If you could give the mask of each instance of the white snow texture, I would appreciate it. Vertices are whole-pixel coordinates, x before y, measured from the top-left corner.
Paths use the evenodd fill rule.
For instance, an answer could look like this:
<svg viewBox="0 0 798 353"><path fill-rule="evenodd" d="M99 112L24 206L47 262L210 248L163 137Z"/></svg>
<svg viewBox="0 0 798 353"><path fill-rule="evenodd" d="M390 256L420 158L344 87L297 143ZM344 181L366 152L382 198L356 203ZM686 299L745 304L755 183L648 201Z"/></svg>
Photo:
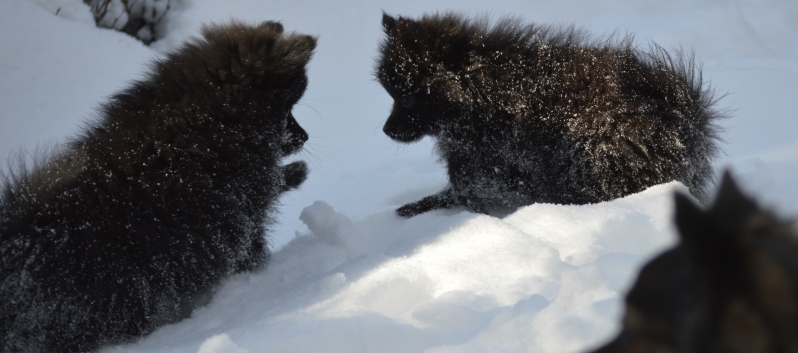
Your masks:
<svg viewBox="0 0 798 353"><path fill-rule="evenodd" d="M240 349L230 338L227 334L221 334L212 337L206 340L200 347L197 353L249 353L249 350L244 349Z"/></svg>
<svg viewBox="0 0 798 353"><path fill-rule="evenodd" d="M723 121L726 153L717 164L716 171L730 167L745 189L788 218L798 214L798 48L798 3L791 0L726 0L653 2L632 0L496 1L410 0L400 2L355 0L232 1L188 0L169 20L166 37L148 47L123 33L96 27L82 0L4 0L0 2L0 165L3 170L10 152L69 138L106 98L140 76L151 59L174 49L206 23L238 18L252 23L279 19L288 30L320 36L318 48L309 66L309 88L293 114L310 135L305 151L295 158L309 161L310 176L302 187L283 196L277 225L272 232L272 261L265 270L228 279L207 306L195 310L190 318L162 328L135 343L104 348L102 352L178 352L195 353L290 352L581 352L601 344L617 333L623 295L642 264L677 241L671 221L673 191L687 191L682 184L670 182L615 201L583 206L532 204L502 218L470 213L460 209L432 211L406 220L394 215L394 208L435 192L446 184L445 168L438 164L429 138L412 145L397 145L380 131L393 103L371 75L380 36L381 11L412 17L434 11L457 10L470 14L516 15L529 22L578 24L597 34L630 31L641 46L652 40L668 48L678 46L693 50L704 65L704 78L726 96L719 105L731 109L731 118Z"/></svg>

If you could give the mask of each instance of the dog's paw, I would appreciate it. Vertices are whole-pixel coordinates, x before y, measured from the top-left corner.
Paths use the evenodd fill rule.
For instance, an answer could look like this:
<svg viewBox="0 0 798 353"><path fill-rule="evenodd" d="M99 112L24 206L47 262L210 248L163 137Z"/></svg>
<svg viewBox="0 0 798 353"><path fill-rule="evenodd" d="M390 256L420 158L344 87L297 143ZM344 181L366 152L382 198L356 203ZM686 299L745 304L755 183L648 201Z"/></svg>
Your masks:
<svg viewBox="0 0 798 353"><path fill-rule="evenodd" d="M414 203L410 203L398 208L396 212L398 215L405 218L409 218L428 211L432 209L431 207L422 207L418 201Z"/></svg>
<svg viewBox="0 0 798 353"><path fill-rule="evenodd" d="M307 178L308 170L306 163L303 161L296 161L282 167L285 181L285 190L295 189L299 187Z"/></svg>
<svg viewBox="0 0 798 353"><path fill-rule="evenodd" d="M450 186L439 192L440 193L425 197L418 201L411 203L409 203L397 209L396 211L399 216L408 218L423 213L436 209L441 209L454 207L458 205L455 199L453 190Z"/></svg>

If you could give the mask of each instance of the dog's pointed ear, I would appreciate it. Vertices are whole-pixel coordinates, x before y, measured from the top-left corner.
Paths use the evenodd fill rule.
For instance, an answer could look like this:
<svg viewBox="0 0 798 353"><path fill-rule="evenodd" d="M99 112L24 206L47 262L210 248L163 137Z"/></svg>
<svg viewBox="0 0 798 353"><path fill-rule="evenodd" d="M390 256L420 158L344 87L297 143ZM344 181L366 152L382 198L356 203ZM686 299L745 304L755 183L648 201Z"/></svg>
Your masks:
<svg viewBox="0 0 798 353"><path fill-rule="evenodd" d="M384 12L383 11L382 23L384 32L387 34L395 30L397 26L397 19L391 16Z"/></svg>
<svg viewBox="0 0 798 353"><path fill-rule="evenodd" d="M696 265L714 275L720 277L727 278L730 271L740 271L736 264L741 263L741 255L745 250L740 240L746 233L744 226L758 211L753 201L742 195L730 176L726 172L721 186L712 208L704 210L687 195L679 193L675 194L675 222L680 234L681 246L688 251L689 256Z"/></svg>
<svg viewBox="0 0 798 353"><path fill-rule="evenodd" d="M737 184L732 177L728 170L724 172L719 190L710 212L715 218L725 220L736 227L740 225L739 223L748 219L752 215L757 213L758 208L755 202L751 199L743 194Z"/></svg>
<svg viewBox="0 0 798 353"><path fill-rule="evenodd" d="M278 33L281 34L284 32L284 28L282 24L282 23L275 21L265 21L260 24L260 27L265 28L269 28Z"/></svg>
<svg viewBox="0 0 798 353"><path fill-rule="evenodd" d="M694 244L699 243L705 240L704 238L711 235L705 233L704 225L707 221L707 215L702 209L685 194L678 192L674 194L675 202L675 222L678 229L681 241L685 244Z"/></svg>
<svg viewBox="0 0 798 353"><path fill-rule="evenodd" d="M294 54L291 56L295 56L300 59L298 62L300 65L305 66L310 60L312 56L317 44L317 39L315 36L305 35L300 35L295 38L296 44L294 47Z"/></svg>
<svg viewBox="0 0 798 353"><path fill-rule="evenodd" d="M716 278L728 278L729 271L740 271L734 264L739 260L738 242L728 232L724 232L720 229L716 219L692 200L690 196L676 192L675 199L676 208L675 217L675 222L679 232L681 242L679 246L685 253L690 267ZM717 285L717 280L712 283Z"/></svg>

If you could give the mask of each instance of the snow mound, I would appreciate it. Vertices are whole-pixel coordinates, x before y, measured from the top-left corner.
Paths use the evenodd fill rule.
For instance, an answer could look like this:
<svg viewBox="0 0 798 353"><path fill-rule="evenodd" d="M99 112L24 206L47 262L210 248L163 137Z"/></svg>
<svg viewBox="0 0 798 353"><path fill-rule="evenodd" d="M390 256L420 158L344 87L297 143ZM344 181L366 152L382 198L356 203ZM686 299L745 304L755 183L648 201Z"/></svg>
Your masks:
<svg viewBox="0 0 798 353"><path fill-rule="evenodd" d="M304 208L299 217L318 238L327 244L352 250L359 249L362 237L357 229L349 218L342 214L337 212L329 205L323 201L316 201L313 205Z"/></svg>
<svg viewBox="0 0 798 353"><path fill-rule="evenodd" d="M637 268L650 257L675 241L670 223L673 191L686 192L685 186L674 182L614 201L588 205L559 205L537 204L522 208L502 219L463 211L434 211L403 220L389 210L354 221L321 200L304 209L299 217L309 228L273 254L272 264L262 272L237 276L226 283L208 306L195 311L191 319L162 328L136 344L106 349L110 352L195 352L198 344L204 341L198 352L233 352L237 349L261 352L472 352L503 350L533 352L577 351L598 344L613 335L621 309L620 299Z"/></svg>
<svg viewBox="0 0 798 353"><path fill-rule="evenodd" d="M227 334L221 334L212 337L205 341L200 347L197 353L249 353L249 350L243 349L239 349L237 345L233 342Z"/></svg>
<svg viewBox="0 0 798 353"><path fill-rule="evenodd" d="M89 6L80 0L31 0L38 5L57 16L71 20L87 24L94 25L95 23Z"/></svg>

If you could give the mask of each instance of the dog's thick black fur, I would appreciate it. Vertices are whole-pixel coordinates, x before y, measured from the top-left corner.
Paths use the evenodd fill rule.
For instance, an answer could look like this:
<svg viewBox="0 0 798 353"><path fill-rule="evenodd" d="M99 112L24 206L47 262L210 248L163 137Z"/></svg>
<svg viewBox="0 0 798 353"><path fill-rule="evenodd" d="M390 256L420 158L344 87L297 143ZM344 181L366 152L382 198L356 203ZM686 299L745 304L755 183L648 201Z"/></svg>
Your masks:
<svg viewBox="0 0 798 353"><path fill-rule="evenodd" d="M466 19L460 15L450 13L425 16L418 20L382 15L386 39L381 43L375 76L395 101L384 128L386 135L399 142L413 142L425 136L436 137L436 149L448 169L449 186L440 193L399 208L399 215L412 216L432 209L459 206L483 213L491 209L513 208L537 202L568 204L593 203L618 198L663 182L678 180L688 186L693 194L702 197L712 177L711 162L718 152L718 128L716 123L721 114L712 107L715 102L711 90L703 88L702 78L691 57L670 54L654 44L650 53L634 49L631 38L596 40L577 29L527 25L509 18L491 26L486 19Z"/></svg>
<svg viewBox="0 0 798 353"><path fill-rule="evenodd" d="M311 36L283 33L282 25L273 21L254 26L235 23L205 26L202 39L194 39L152 66L151 74L114 96L87 127L64 148L34 166L7 176L0 204L0 349L4 352L78 352L94 350L102 345L126 342L189 315L194 307L206 302L223 277L264 266L269 257L265 232L282 192L300 186L308 173L303 161L280 166L282 158L301 149L308 136L290 113L307 86L306 67L317 41Z"/></svg>
<svg viewBox="0 0 798 353"><path fill-rule="evenodd" d="M623 321L624 328L618 337L594 353L702 352L711 353L753 352L757 353L798 352L798 237L791 224L777 219L772 213L763 210L752 200L742 194L727 173L722 182L718 196L709 210L703 210L684 195L676 194L676 222L680 235L680 244L646 264L626 298L626 310Z"/></svg>

